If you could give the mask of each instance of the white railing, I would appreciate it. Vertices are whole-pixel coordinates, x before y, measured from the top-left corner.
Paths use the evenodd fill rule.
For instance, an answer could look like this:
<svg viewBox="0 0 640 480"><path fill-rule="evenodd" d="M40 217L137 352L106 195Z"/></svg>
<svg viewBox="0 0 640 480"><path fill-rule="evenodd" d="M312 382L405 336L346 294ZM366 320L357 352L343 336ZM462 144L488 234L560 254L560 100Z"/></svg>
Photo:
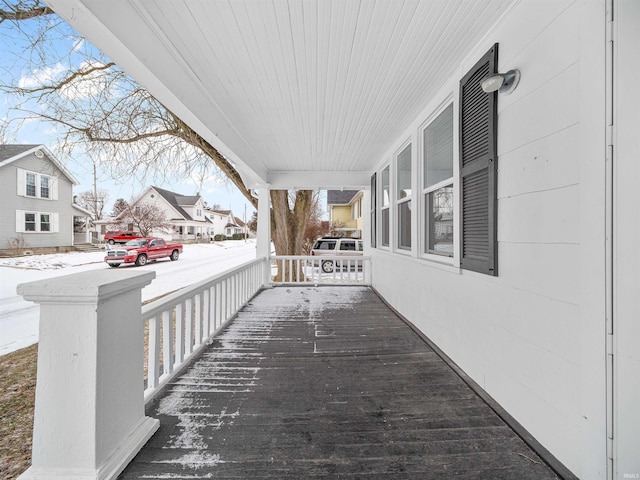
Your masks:
<svg viewBox="0 0 640 480"><path fill-rule="evenodd" d="M144 402L151 400L161 387L171 380L185 363L209 343L211 338L263 287L264 277L265 259L257 259L152 302L142 308L142 317L145 327L145 381Z"/></svg>
<svg viewBox="0 0 640 480"><path fill-rule="evenodd" d="M272 284L306 284L317 285L321 284L344 285L370 285L371 277L371 257L361 255L345 256L275 256L271 256Z"/></svg>

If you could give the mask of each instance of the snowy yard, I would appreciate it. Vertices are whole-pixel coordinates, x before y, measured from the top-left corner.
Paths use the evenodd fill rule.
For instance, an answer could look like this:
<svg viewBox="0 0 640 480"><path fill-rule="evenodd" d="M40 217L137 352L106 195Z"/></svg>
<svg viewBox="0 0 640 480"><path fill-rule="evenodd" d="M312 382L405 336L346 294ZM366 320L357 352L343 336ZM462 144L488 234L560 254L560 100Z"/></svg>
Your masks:
<svg viewBox="0 0 640 480"><path fill-rule="evenodd" d="M39 305L24 300L15 292L18 284L91 270L104 270L105 276L116 270L109 267L103 262L104 252L73 252L65 254L37 255L4 259L0 259L0 356L38 342ZM154 299L232 268L255 258L255 240L246 241L229 241L222 243L185 245L183 253L178 261L160 260L142 267L124 266L119 268L133 268L156 271L156 279L142 291L142 301Z"/></svg>

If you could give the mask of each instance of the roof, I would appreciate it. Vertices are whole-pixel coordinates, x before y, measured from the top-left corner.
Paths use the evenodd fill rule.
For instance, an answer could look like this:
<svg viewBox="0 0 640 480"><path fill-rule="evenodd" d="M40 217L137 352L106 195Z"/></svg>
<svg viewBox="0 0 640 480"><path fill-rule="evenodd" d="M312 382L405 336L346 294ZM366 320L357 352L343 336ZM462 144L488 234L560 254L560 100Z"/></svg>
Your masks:
<svg viewBox="0 0 640 480"><path fill-rule="evenodd" d="M178 213L188 220L194 220L181 206L191 206L195 204L201 198L199 195L195 196L186 196L157 187L153 186L152 188L166 200L172 207L178 211Z"/></svg>
<svg viewBox="0 0 640 480"><path fill-rule="evenodd" d="M27 144L21 145L9 144L7 145L0 145L0 163L6 160L19 155L40 146L36 144Z"/></svg>
<svg viewBox="0 0 640 480"><path fill-rule="evenodd" d="M327 205L348 205L353 198L360 190L327 190Z"/></svg>
<svg viewBox="0 0 640 480"><path fill-rule="evenodd" d="M467 62L475 63L474 47L486 51L494 39L487 39L487 34L517 0L447 1L440 0L400 1L313 1L285 0L274 2L236 0L232 2L175 0L171 1L137 0L111 2L76 0L47 0L47 4L148 90L164 106L188 124L236 167L248 188L282 188L365 189L370 183L370 174L385 154L397 148L396 142Z"/></svg>
<svg viewBox="0 0 640 480"><path fill-rule="evenodd" d="M58 159L51 153L47 147L41 144L5 144L0 146L0 167L2 167L10 164L33 153L40 158L45 158L36 152L40 151L45 156L75 185L80 184L76 179Z"/></svg>

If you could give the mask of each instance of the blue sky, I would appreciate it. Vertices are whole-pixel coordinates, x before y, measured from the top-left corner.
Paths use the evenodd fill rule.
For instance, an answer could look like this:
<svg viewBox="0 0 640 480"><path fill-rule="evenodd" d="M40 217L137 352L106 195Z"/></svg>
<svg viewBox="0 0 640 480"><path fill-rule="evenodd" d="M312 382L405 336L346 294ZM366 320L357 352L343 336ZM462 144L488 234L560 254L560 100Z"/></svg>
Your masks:
<svg viewBox="0 0 640 480"><path fill-rule="evenodd" d="M141 193L150 184L186 195L200 194L209 205L218 204L224 209L232 209L235 216L243 218L246 205L247 219L252 215L253 208L235 186L213 174L203 179L192 178L184 175L167 180L160 176L144 178L133 174L125 178L112 176L107 167L98 164L97 173L98 187L109 191L108 212L115 200L119 198L129 199ZM3 22L0 27L0 74L5 78L12 78L16 81L28 82L53 75L68 62L81 62L80 56L65 58L75 47L88 49L95 48L87 43L79 44L75 32L65 25L55 30L59 33L49 47L47 54L47 67L35 72L27 66L26 51L27 36ZM0 137L3 143L36 144L44 144L49 148L77 179L80 183L74 189L75 194L93 189L93 161L86 153L76 148L72 155L67 156L56 149L61 134L56 125L43 121L33 120L17 123L19 115L11 109L24 99L0 93L0 122L5 123L11 120L9 132L5 137ZM28 34L33 34L37 28L37 22L24 22L19 26ZM32 101L28 106L33 110L44 108ZM58 17L49 17L57 21Z"/></svg>

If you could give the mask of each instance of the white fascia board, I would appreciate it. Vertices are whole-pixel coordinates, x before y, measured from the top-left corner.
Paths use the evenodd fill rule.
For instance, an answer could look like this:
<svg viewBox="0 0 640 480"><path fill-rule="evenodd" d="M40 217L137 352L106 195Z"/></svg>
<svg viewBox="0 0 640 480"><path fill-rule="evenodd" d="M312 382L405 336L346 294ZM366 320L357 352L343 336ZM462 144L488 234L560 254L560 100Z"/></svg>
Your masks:
<svg viewBox="0 0 640 480"><path fill-rule="evenodd" d="M208 114L217 117L215 122L209 121L210 125L215 123L217 129L224 134L230 143L243 146L244 159L234 151L198 117L198 115L187 107L168 85L161 81L146 64L145 59L137 56L92 10L92 2L84 0L46 0L47 4L61 17L99 48L121 68L130 75L164 105L184 121L233 164L246 185L265 182L267 171L264 165L235 128L218 108L207 109ZM160 41L159 32L143 20L144 12L139 11L135 4L126 2L113 2L117 4L111 10L132 9L137 11L131 12L132 23L139 19L139 27L145 27ZM207 95L203 88L198 88L198 80L190 75L187 79L200 94ZM176 68L182 68L171 54L168 50L166 59ZM127 21L127 15L117 14L121 21ZM132 33L132 43L136 34Z"/></svg>
<svg viewBox="0 0 640 480"><path fill-rule="evenodd" d="M324 171L320 172L316 171L274 171L268 173L268 181L270 189L304 189L351 190L361 190L367 188L370 184L371 172L332 172Z"/></svg>

